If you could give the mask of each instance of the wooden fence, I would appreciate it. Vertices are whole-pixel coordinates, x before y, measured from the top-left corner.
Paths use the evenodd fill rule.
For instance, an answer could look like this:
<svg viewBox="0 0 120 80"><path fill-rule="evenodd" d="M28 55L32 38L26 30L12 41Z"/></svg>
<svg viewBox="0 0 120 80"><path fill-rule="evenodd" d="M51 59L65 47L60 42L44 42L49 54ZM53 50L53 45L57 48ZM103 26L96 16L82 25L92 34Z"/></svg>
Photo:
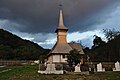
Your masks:
<svg viewBox="0 0 120 80"><path fill-rule="evenodd" d="M0 66L18 66L28 64L30 64L34 61L28 61L22 60L18 61L20 60L0 60Z"/></svg>

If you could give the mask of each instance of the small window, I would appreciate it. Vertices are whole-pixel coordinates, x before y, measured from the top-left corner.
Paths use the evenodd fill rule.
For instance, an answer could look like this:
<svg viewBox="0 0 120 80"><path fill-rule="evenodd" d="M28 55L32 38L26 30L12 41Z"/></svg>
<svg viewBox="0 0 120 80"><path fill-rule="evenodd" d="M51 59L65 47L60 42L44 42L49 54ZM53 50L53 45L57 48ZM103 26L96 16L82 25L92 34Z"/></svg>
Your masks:
<svg viewBox="0 0 120 80"><path fill-rule="evenodd" d="M63 58L67 58L67 55L63 55Z"/></svg>
<svg viewBox="0 0 120 80"><path fill-rule="evenodd" d="M63 58L65 58L65 55L63 55Z"/></svg>

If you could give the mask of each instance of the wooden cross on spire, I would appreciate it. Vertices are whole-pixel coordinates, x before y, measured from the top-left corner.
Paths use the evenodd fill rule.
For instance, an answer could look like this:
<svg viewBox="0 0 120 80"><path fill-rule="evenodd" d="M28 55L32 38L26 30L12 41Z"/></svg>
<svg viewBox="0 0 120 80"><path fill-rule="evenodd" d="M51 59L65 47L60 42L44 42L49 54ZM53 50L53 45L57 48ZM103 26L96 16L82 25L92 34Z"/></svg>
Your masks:
<svg viewBox="0 0 120 80"><path fill-rule="evenodd" d="M63 16L63 12L61 8L62 6L60 3L59 7L60 6L59 19L58 27L56 31L55 32L59 31L57 30L60 29L68 31L67 30L69 29L64 26Z"/></svg>
<svg viewBox="0 0 120 80"><path fill-rule="evenodd" d="M62 6L64 5L60 4L59 3L60 10L62 10Z"/></svg>

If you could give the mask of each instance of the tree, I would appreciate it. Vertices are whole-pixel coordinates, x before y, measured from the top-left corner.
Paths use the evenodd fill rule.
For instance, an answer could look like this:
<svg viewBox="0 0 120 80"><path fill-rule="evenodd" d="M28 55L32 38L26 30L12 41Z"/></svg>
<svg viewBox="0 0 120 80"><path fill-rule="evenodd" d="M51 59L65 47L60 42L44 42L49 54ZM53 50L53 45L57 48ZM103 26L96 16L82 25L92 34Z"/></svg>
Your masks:
<svg viewBox="0 0 120 80"><path fill-rule="evenodd" d="M92 55L93 53L93 58L90 59L93 61L99 61L97 62L106 61L116 61L114 62L119 61L120 61L120 44L119 46L120 42L120 35L115 36L113 39L112 39L103 45L100 45L91 49L90 52ZM101 41L99 38L98 42ZM97 39L96 42L97 44Z"/></svg>
<svg viewBox="0 0 120 80"><path fill-rule="evenodd" d="M94 48L98 46L103 46L105 43L106 42L102 40L101 37L96 36L98 35L94 35L95 37L93 41L93 45L92 48Z"/></svg>
<svg viewBox="0 0 120 80"><path fill-rule="evenodd" d="M14 54L13 50L10 46L0 45L0 59L9 59L7 60L12 59L14 58ZM12 54L12 55L11 56L11 54Z"/></svg>
<svg viewBox="0 0 120 80"><path fill-rule="evenodd" d="M89 53L90 51L89 47L86 47L83 49L84 53Z"/></svg>
<svg viewBox="0 0 120 80"><path fill-rule="evenodd" d="M110 30L112 29L104 29L103 31L107 40L109 41L113 39L120 34L120 32L115 30L115 29Z"/></svg>
<svg viewBox="0 0 120 80"><path fill-rule="evenodd" d="M80 56L79 52L79 50L78 52L75 48L73 51L72 49L67 57L69 59L67 61L70 67L71 66L72 68L72 65L78 65L76 64L80 63L81 54Z"/></svg>

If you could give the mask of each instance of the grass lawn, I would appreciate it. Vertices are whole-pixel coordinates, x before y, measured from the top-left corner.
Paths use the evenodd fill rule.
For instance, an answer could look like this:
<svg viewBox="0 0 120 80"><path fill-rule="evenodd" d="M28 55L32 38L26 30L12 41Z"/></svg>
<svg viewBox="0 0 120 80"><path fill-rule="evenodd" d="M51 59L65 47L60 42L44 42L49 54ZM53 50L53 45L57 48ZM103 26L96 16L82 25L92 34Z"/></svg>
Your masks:
<svg viewBox="0 0 120 80"><path fill-rule="evenodd" d="M31 66L27 65L29 66L24 66L10 67L6 69L11 69L11 70L6 72L0 73L0 80L120 80L120 72L112 72L98 73L87 75L66 75L68 74L60 75L41 75L37 73L38 67L38 65Z"/></svg>

